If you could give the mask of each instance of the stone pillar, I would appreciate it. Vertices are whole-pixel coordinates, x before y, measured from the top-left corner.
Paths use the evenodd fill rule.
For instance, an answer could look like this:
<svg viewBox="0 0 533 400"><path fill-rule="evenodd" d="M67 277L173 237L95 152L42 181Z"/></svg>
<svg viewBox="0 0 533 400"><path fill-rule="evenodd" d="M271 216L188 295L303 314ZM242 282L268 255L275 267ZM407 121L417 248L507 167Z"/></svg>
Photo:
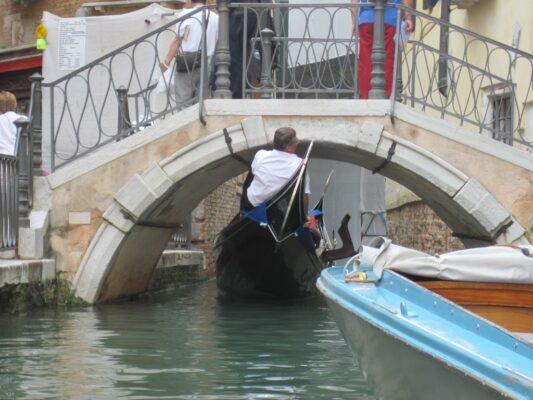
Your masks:
<svg viewBox="0 0 533 400"><path fill-rule="evenodd" d="M373 34L372 65L371 89L369 92L369 99L386 99L384 66L385 62L384 31L384 6L385 0L374 0L375 5L374 12L374 30Z"/></svg>
<svg viewBox="0 0 533 400"><path fill-rule="evenodd" d="M42 176L42 82L44 78L40 73L35 73L30 76L31 86L31 114L30 116L31 120L30 125L31 135L33 142L33 176Z"/></svg>
<svg viewBox="0 0 533 400"><path fill-rule="evenodd" d="M29 216L33 201L33 147L31 133L29 126L30 122L26 119L21 118L14 122L17 129L17 137L18 145L16 149L17 153L15 154L19 161L18 188L19 195L18 200L19 227L29 227Z"/></svg>
<svg viewBox="0 0 533 400"><path fill-rule="evenodd" d="M403 84L402 71L402 53L405 48L406 44L404 41L405 39L402 35L402 28L403 12L400 8L398 11L396 24L396 28L397 36L395 46L395 56L394 63L393 78L396 77L396 80L392 82L393 85L392 96L394 96L394 100L400 102L402 101Z"/></svg>
<svg viewBox="0 0 533 400"><path fill-rule="evenodd" d="M439 49L438 74L438 88L440 93L447 97L448 95L448 45L449 27L445 24L440 24ZM449 23L450 17L450 11L449 0L441 0L441 20Z"/></svg>
<svg viewBox="0 0 533 400"><path fill-rule="evenodd" d="M262 62L261 75L260 81L261 85L261 93L260 97L264 99L268 99L273 97L273 93L272 70L272 40L274 33L271 29L266 28L261 31L262 56L261 58Z"/></svg>
<svg viewBox="0 0 533 400"><path fill-rule="evenodd" d="M127 94L127 90L123 85L116 90L117 94L118 104L118 111L117 134L117 141L124 138L128 136L131 128L131 124L129 116L129 108Z"/></svg>
<svg viewBox="0 0 533 400"><path fill-rule="evenodd" d="M219 33L215 57L216 67L216 74L214 98L223 99L228 99L233 98L230 89L230 73L229 69L230 65L229 34L229 15L228 0L217 0L217 6L219 18Z"/></svg>

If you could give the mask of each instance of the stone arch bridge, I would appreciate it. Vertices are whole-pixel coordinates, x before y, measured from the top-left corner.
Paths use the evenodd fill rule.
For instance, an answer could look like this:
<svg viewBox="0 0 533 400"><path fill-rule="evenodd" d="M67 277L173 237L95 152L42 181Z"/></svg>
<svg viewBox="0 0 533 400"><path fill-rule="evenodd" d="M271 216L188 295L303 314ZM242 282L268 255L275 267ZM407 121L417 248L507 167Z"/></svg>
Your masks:
<svg viewBox="0 0 533 400"><path fill-rule="evenodd" d="M198 106L192 107L120 142L115 143L59 169L48 177L50 218L50 243L57 260L57 269L71 279L77 295L91 304L146 291L153 270L174 227L210 192L227 180L243 172L246 168L230 155L223 133L224 127L229 131L234 151L244 157L251 158L257 149L268 143L278 126L289 125L296 129L301 140L316 140L312 156L357 164L371 170L380 168L379 173L405 186L424 200L466 243L478 241L528 243L533 221L533 164L531 155L396 103L394 119L390 114L390 102L385 100L364 101L356 100L208 100L204 103L206 126L198 122ZM85 224L76 225L76 215L88 216Z"/></svg>

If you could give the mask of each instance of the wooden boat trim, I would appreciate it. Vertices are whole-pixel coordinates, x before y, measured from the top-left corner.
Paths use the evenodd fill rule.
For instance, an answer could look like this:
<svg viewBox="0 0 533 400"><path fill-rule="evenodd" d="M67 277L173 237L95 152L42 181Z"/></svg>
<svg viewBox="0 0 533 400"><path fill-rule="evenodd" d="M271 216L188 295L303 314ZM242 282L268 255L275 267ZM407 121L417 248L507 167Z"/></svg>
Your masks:
<svg viewBox="0 0 533 400"><path fill-rule="evenodd" d="M533 285L529 284L495 283L468 282L462 281L431 281L419 280L418 284L431 291L504 328L512 332L523 333L533 333Z"/></svg>
<svg viewBox="0 0 533 400"><path fill-rule="evenodd" d="M422 286L437 293L442 296L462 305L493 305L515 307L520 307L533 309L533 285L529 284L493 283L468 282L464 281L427 281L421 280L416 282Z"/></svg>

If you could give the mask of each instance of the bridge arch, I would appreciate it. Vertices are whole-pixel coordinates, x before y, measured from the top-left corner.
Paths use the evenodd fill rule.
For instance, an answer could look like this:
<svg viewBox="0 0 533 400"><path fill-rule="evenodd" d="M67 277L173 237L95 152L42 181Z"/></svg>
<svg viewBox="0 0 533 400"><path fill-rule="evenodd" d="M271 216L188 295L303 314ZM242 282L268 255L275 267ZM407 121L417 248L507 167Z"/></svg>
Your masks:
<svg viewBox="0 0 533 400"><path fill-rule="evenodd" d="M112 202L103 215L103 220L87 249L77 270L73 284L78 296L89 302L93 303L142 292L146 289L155 265L176 223L184 217L210 192L227 180L245 171L245 166L231 157L222 129L218 130L187 145L166 158L153 164L143 172L133 176L113 196ZM475 177L469 176L438 156L419 145L390 132L380 118L367 117L364 121L334 118L298 118L286 116L271 118L253 116L243 118L239 123L227 127L233 151L246 158L251 158L257 149L270 142L276 127L287 124L295 127L301 140L315 140L313 157L349 162L373 170L396 181L411 190L431 206L453 231L471 241L483 240L494 242L524 241L524 229Z"/></svg>

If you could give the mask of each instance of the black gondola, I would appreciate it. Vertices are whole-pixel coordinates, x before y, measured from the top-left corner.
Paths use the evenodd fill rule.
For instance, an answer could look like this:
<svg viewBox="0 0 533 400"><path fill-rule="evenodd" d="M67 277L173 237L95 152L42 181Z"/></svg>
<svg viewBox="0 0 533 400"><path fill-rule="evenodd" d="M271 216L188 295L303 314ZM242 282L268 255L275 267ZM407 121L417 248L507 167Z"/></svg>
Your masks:
<svg viewBox="0 0 533 400"><path fill-rule="evenodd" d="M295 298L308 296L316 293L315 282L325 263L317 250L319 243L325 244L326 250L329 246L329 241L325 232L322 210L323 196L314 209L316 215L317 229L313 232L302 225L306 222L307 212L304 206L304 188L305 171L313 143L311 142L301 167L283 189L265 204L247 212L242 210L219 235L215 243L218 254L216 266L217 270L217 285L223 294L241 297ZM242 191L246 191L246 184Z"/></svg>

